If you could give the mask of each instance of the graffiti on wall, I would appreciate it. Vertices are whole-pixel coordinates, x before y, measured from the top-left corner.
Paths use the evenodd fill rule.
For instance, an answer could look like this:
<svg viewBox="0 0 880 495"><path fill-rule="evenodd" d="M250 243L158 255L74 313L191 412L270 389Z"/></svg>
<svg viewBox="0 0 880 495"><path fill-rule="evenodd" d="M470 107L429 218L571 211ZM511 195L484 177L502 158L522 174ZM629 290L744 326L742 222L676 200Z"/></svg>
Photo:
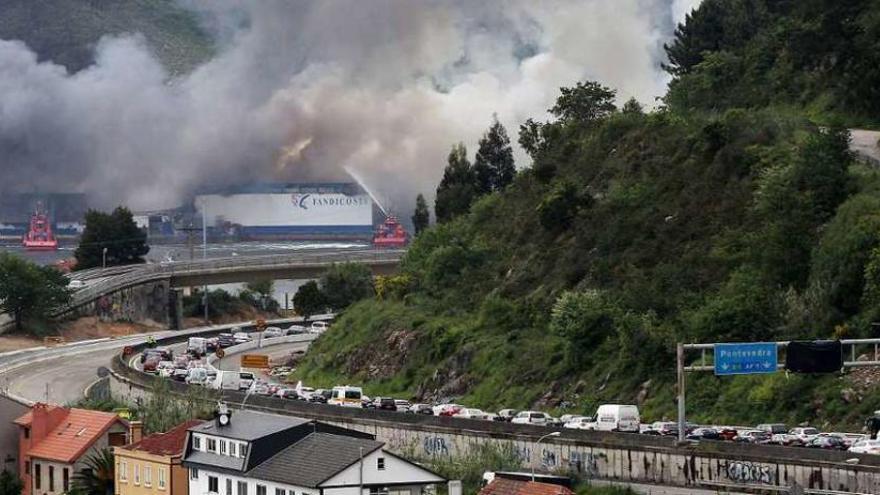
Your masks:
<svg viewBox="0 0 880 495"><path fill-rule="evenodd" d="M588 477L595 477L599 475L598 462L599 456L589 453L572 451L568 460L568 466L571 471L583 474Z"/></svg>
<svg viewBox="0 0 880 495"><path fill-rule="evenodd" d="M770 466L761 465L748 462L735 461L727 463L724 472L730 480L739 483L757 483L771 485L775 484L775 476L773 471Z"/></svg>
<svg viewBox="0 0 880 495"><path fill-rule="evenodd" d="M423 445L425 453L430 456L449 456L449 449L445 438L438 436L426 436L423 441Z"/></svg>

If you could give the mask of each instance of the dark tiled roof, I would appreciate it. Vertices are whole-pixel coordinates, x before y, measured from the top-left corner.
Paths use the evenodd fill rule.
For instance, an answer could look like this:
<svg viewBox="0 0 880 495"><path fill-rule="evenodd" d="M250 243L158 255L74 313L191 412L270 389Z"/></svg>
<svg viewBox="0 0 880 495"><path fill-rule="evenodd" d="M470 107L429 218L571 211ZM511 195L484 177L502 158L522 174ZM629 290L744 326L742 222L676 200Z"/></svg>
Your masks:
<svg viewBox="0 0 880 495"><path fill-rule="evenodd" d="M288 447L248 472L248 477L280 483L315 488L323 482L358 461L361 455L365 456L383 446L382 442L326 433L313 433L298 442Z"/></svg>
<svg viewBox="0 0 880 495"><path fill-rule="evenodd" d="M179 425L164 433L156 433L143 438L139 441L122 447L123 449L147 452L154 455L169 455L173 456L182 454L185 446L187 430L204 422L200 420L190 420Z"/></svg>
<svg viewBox="0 0 880 495"><path fill-rule="evenodd" d="M275 415L251 411L233 410L230 423L226 426L220 427L216 421L208 421L201 425L188 429L191 431L245 441L252 441L280 431L286 430L310 422L310 420L295 417Z"/></svg>

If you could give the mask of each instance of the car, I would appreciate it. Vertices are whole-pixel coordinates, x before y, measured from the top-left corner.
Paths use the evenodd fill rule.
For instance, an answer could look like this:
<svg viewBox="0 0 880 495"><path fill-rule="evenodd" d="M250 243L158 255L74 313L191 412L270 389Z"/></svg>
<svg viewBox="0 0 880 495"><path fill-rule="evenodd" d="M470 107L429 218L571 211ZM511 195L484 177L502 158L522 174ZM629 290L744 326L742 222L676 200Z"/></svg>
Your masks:
<svg viewBox="0 0 880 495"><path fill-rule="evenodd" d="M464 407L457 404L442 404L432 407L435 416L440 416L451 417L458 413Z"/></svg>
<svg viewBox="0 0 880 495"><path fill-rule="evenodd" d="M546 425L554 419L549 414L538 411L521 411L510 421L515 424L525 424Z"/></svg>
<svg viewBox="0 0 880 495"><path fill-rule="evenodd" d="M271 395L269 385L268 383L261 381L254 381L247 392L252 394L263 395Z"/></svg>
<svg viewBox="0 0 880 495"><path fill-rule="evenodd" d="M252 340L252 337L248 334L244 332L239 332L234 334L233 335L233 339L236 345L237 344L241 344L249 342Z"/></svg>
<svg viewBox="0 0 880 495"><path fill-rule="evenodd" d="M733 440L737 442L746 443L764 444L769 442L772 436L772 434L768 431L755 429L757 430L745 430L739 431Z"/></svg>
<svg viewBox="0 0 880 495"><path fill-rule="evenodd" d="M234 335L230 333L222 333L217 336L217 343L218 347L224 349L232 346L236 344Z"/></svg>
<svg viewBox="0 0 880 495"><path fill-rule="evenodd" d="M652 422L650 429L658 434L662 436L677 436L679 431L678 424L674 422L661 422Z"/></svg>
<svg viewBox="0 0 880 495"><path fill-rule="evenodd" d="M153 348L147 349L140 355L140 362L143 363L150 357L155 356L159 357L161 361L169 361L173 360L173 352L169 349L165 347L157 347Z"/></svg>
<svg viewBox="0 0 880 495"><path fill-rule="evenodd" d="M283 388L276 391L275 396L283 399L296 400L302 400L298 393L295 389L287 388Z"/></svg>
<svg viewBox="0 0 880 495"><path fill-rule="evenodd" d="M161 361L156 365L156 370L159 376L167 378L170 377L175 369L174 363L171 361Z"/></svg>
<svg viewBox="0 0 880 495"><path fill-rule="evenodd" d="M412 405L406 412L414 414L433 415L432 405L427 404L418 403Z"/></svg>
<svg viewBox="0 0 880 495"><path fill-rule="evenodd" d="M564 424L569 422L576 418L582 417L580 415L572 414L563 414L557 419Z"/></svg>
<svg viewBox="0 0 880 495"><path fill-rule="evenodd" d="M278 366L280 367L275 367L270 370L269 376L284 376L292 372L293 370L292 368L284 366Z"/></svg>
<svg viewBox="0 0 880 495"><path fill-rule="evenodd" d="M686 437L687 439L692 440L721 440L720 434L715 428L707 427L697 427L692 430Z"/></svg>
<svg viewBox="0 0 880 495"><path fill-rule="evenodd" d="M463 408L456 414L452 417L459 418L467 419L486 420L491 420L491 416L483 411L479 409L473 408Z"/></svg>
<svg viewBox="0 0 880 495"><path fill-rule="evenodd" d="M378 397L373 400L377 404L376 408L381 410L396 411L398 410L397 405L395 399L388 397Z"/></svg>
<svg viewBox="0 0 880 495"><path fill-rule="evenodd" d="M308 401L312 395L315 391L315 389L311 387L303 386L299 383L296 388L297 391L301 400Z"/></svg>
<svg viewBox="0 0 880 495"><path fill-rule="evenodd" d="M142 363L142 368L144 372L149 373L157 373L158 371L157 369L159 364L162 360L161 356L157 355L151 355L146 358Z"/></svg>
<svg viewBox="0 0 880 495"><path fill-rule="evenodd" d="M596 423L592 417L586 416L576 416L562 426L565 428L571 429L592 430L596 430Z"/></svg>
<svg viewBox="0 0 880 495"><path fill-rule="evenodd" d="M185 381L189 374L189 369L175 369L171 375L171 379L177 381L181 382L185 382Z"/></svg>
<svg viewBox="0 0 880 495"><path fill-rule="evenodd" d="M248 390L252 386L256 379L254 374L250 372L239 372L239 390Z"/></svg>
<svg viewBox="0 0 880 495"><path fill-rule="evenodd" d="M880 440L876 440L865 438L852 443L854 444L848 449L849 452L854 453L869 454L880 455Z"/></svg>
<svg viewBox="0 0 880 495"><path fill-rule="evenodd" d="M847 446L842 438L835 435L816 435L806 443L805 447L811 448L815 448L829 450L838 450L840 451L847 450Z"/></svg>
<svg viewBox="0 0 880 495"><path fill-rule="evenodd" d="M188 374L185 380L186 384L197 385L204 385L208 382L209 378L208 371L204 368L193 368L188 370Z"/></svg>
<svg viewBox="0 0 880 495"><path fill-rule="evenodd" d="M407 400L399 399L395 399L395 403L398 412L408 412L411 406L411 403Z"/></svg>
<svg viewBox="0 0 880 495"><path fill-rule="evenodd" d="M802 446L806 443L796 436L789 433L780 433L776 434L772 434L770 439L767 443L776 445L791 446Z"/></svg>
<svg viewBox="0 0 880 495"><path fill-rule="evenodd" d="M317 334L321 334L325 332L325 331L329 329L329 323L322 321L316 321L311 324L309 329L310 333Z"/></svg>
<svg viewBox="0 0 880 495"><path fill-rule="evenodd" d="M517 415L519 411L514 409L502 409L498 411L498 417L503 421L509 422Z"/></svg>
<svg viewBox="0 0 880 495"><path fill-rule="evenodd" d="M84 281L80 280L74 279L67 284L67 288L72 290L76 290L80 289L85 288L87 284Z"/></svg>
<svg viewBox="0 0 880 495"><path fill-rule="evenodd" d="M787 433L788 429L785 424L779 423L769 423L765 424L758 424L755 429L765 431L771 434Z"/></svg>
<svg viewBox="0 0 880 495"><path fill-rule="evenodd" d="M793 428L789 433L797 438L806 444L815 437L819 435L819 431L815 428L811 427L800 427L796 428Z"/></svg>
<svg viewBox="0 0 880 495"><path fill-rule="evenodd" d="M330 395L327 401L328 404L346 407L363 407L363 392L361 387L347 386L336 386L330 391Z"/></svg>
<svg viewBox="0 0 880 495"><path fill-rule="evenodd" d="M286 331L278 327L269 327L264 330L262 334L262 338L274 338L281 337L286 335Z"/></svg>
<svg viewBox="0 0 880 495"><path fill-rule="evenodd" d="M217 337L211 337L206 339L206 348L208 352L216 352L216 350L220 348L219 342L219 338Z"/></svg>
<svg viewBox="0 0 880 495"><path fill-rule="evenodd" d="M319 403L326 403L331 395L332 397L332 391L325 389L316 389L308 398L308 402Z"/></svg>
<svg viewBox="0 0 880 495"><path fill-rule="evenodd" d="M290 335L300 334L304 334L308 333L308 329L304 326L295 324L290 326L287 331L287 334Z"/></svg>

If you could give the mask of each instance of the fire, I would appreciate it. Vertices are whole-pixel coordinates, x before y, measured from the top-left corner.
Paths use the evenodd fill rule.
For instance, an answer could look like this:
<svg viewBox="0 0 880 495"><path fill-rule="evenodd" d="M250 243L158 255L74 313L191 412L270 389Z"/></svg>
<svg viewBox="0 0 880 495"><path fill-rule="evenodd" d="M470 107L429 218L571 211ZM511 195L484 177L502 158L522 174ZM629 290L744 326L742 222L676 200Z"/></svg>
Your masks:
<svg viewBox="0 0 880 495"><path fill-rule="evenodd" d="M279 172L292 163L295 163L302 160L304 152L312 142L313 138L311 136L295 142L294 144L288 146L284 146L280 149L278 158L276 160L276 167Z"/></svg>

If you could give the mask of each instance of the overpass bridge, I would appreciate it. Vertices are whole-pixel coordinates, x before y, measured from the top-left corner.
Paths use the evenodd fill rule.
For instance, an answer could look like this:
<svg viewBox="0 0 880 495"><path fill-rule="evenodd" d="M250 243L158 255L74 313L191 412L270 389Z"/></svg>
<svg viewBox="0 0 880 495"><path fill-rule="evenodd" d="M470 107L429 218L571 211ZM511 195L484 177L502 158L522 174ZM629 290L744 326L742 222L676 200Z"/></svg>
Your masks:
<svg viewBox="0 0 880 495"><path fill-rule="evenodd" d="M75 292L69 304L56 313L56 317L71 315L95 314L115 319L139 320L146 319L168 323L180 296L179 288L185 287L254 281L262 279L304 279L317 278L334 263L357 262L369 267L376 276L396 273L405 250L384 250L364 249L359 250L334 250L301 252L278 255L221 258L118 267L83 272L77 279L83 279L88 285Z"/></svg>

